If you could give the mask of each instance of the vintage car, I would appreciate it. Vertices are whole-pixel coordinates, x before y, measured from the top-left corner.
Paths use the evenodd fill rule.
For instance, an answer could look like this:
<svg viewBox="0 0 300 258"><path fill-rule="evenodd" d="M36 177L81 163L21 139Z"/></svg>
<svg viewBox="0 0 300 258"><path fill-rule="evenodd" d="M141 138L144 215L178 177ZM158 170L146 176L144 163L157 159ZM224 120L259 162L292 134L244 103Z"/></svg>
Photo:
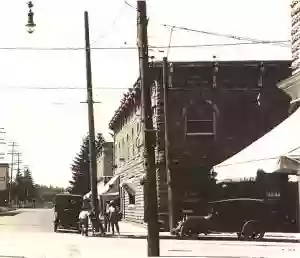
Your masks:
<svg viewBox="0 0 300 258"><path fill-rule="evenodd" d="M183 219L173 231L172 233L182 237L194 235L226 232L227 233L236 233L239 239L259 239L263 238L267 228L269 227L268 216L271 215L270 206L265 200L261 199L240 198L238 199L230 199L214 201L207 204L208 211L206 215L200 216L185 215Z"/></svg>
<svg viewBox="0 0 300 258"><path fill-rule="evenodd" d="M82 203L83 199L81 195L76 195L65 193L63 194L57 194L55 198L54 215L54 231L57 232L57 230L74 230L80 233L81 229L79 223L79 214L81 210L82 206Z"/></svg>

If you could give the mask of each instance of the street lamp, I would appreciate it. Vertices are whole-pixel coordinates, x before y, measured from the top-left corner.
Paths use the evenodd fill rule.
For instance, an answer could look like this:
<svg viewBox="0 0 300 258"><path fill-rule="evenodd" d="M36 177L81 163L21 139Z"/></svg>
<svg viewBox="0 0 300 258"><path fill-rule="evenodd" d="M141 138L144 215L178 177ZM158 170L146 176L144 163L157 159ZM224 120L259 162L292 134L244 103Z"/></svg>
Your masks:
<svg viewBox="0 0 300 258"><path fill-rule="evenodd" d="M34 22L33 18L34 16L34 12L33 14L32 9L34 5L33 6L32 1L30 1L27 3L29 8L28 17L28 22L25 26L29 29L27 29L29 34L32 34L34 32L34 28L36 25Z"/></svg>

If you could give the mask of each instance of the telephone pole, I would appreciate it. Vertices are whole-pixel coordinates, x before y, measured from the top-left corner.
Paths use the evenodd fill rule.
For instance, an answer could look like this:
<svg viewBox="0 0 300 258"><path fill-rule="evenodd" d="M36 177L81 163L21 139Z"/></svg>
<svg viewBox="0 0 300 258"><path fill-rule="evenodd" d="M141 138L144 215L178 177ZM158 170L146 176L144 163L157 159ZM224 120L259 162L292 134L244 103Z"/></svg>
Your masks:
<svg viewBox="0 0 300 258"><path fill-rule="evenodd" d="M169 149L170 143L169 143L168 116L168 98L169 76L169 69L167 57L163 57L163 76L164 98L164 113L165 135L165 158L166 172L167 178L168 196L168 200L169 222L169 227L170 233L175 226L174 216L173 201L173 191L172 178L170 166L170 156Z"/></svg>
<svg viewBox="0 0 300 258"><path fill-rule="evenodd" d="M88 13L86 10L84 13L85 37L85 41L86 63L86 69L87 91L88 112L89 130L89 159L90 179L92 198L92 203L95 214L96 224L96 229L98 233L101 229L101 233L103 233L102 226L100 225L99 214L98 196L97 185L97 165L96 156L95 139L94 116L93 103L94 105L93 98L92 83L91 60L90 48L89 27L89 22Z"/></svg>
<svg viewBox="0 0 300 258"><path fill-rule="evenodd" d="M146 196L145 209L146 214L148 235L147 239L148 249L148 257L159 256L159 231L157 211L157 199L156 178L155 157L154 153L155 139L155 132L153 128L151 104L149 69L148 58L148 42L147 29L148 21L146 11L146 1L139 0L137 3L137 25L139 57L140 76L141 86L141 103L143 124L144 142L144 167L146 171L146 178L144 186L144 192Z"/></svg>
<svg viewBox="0 0 300 258"><path fill-rule="evenodd" d="M17 154L17 174L20 170L20 157L21 153L19 151Z"/></svg>
<svg viewBox="0 0 300 258"><path fill-rule="evenodd" d="M9 198L9 204L11 204L12 192L13 175L14 159L15 151L15 147L17 146L16 142L13 141L10 146L11 147L12 147L11 151L12 152L7 154L11 154L11 164L10 177Z"/></svg>

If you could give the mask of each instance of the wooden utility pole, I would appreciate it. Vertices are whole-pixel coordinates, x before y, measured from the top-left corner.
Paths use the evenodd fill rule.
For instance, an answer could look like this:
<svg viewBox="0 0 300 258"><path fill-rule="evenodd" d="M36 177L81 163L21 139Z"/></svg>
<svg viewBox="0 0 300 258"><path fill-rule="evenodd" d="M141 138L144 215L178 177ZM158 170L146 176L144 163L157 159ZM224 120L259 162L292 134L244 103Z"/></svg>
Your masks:
<svg viewBox="0 0 300 258"><path fill-rule="evenodd" d="M11 204L12 198L12 191L13 175L14 159L15 152L16 142L12 142L11 148L12 147L11 153L8 153L12 155L11 160L11 164L10 177L9 198L9 204Z"/></svg>
<svg viewBox="0 0 300 258"><path fill-rule="evenodd" d="M87 91L88 112L89 130L89 163L90 179L92 198L92 203L95 214L96 224L96 229L98 233L101 229L101 233L103 233L102 226L101 228L99 217L99 205L98 201L97 180L97 163L96 159L95 136L94 119L93 100L92 81L91 62L90 49L89 28L89 24L88 13L86 10L84 13L85 35L85 41L86 63L86 69Z"/></svg>
<svg viewBox="0 0 300 258"><path fill-rule="evenodd" d="M148 248L148 256L159 256L159 231L157 211L157 199L156 178L155 157L154 153L155 139L155 132L153 128L151 104L150 81L149 75L148 52L148 44L147 27L148 23L146 11L146 1L139 0L141 1L137 1L137 26L139 57L140 76L141 86L141 103L143 127L144 139L144 166L146 174L146 178L144 186L144 192L146 196L145 208L148 234L147 240Z"/></svg>
<svg viewBox="0 0 300 258"><path fill-rule="evenodd" d="M17 174L20 170L20 162L21 164L20 157L21 153L19 151L17 154Z"/></svg>
<svg viewBox="0 0 300 258"><path fill-rule="evenodd" d="M168 201L169 223L169 227L170 233L174 227L175 228L174 214L173 197L173 187L171 171L170 166L170 155L169 150L170 142L169 144L168 115L168 102L169 74L169 70L167 57L163 57L163 76L164 98L164 109L165 141L165 157L166 173L167 177L168 197Z"/></svg>

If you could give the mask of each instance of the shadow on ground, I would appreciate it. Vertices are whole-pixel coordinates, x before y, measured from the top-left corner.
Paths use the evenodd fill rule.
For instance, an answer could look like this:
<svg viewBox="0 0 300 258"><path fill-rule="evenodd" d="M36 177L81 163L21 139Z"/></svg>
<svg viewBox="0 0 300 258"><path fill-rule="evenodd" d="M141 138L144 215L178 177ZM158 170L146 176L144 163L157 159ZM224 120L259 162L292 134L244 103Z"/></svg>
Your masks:
<svg viewBox="0 0 300 258"><path fill-rule="evenodd" d="M17 210L9 210L11 211L0 212L0 217L7 216L13 216L17 215L21 213L21 211Z"/></svg>
<svg viewBox="0 0 300 258"><path fill-rule="evenodd" d="M161 241L162 240L187 240L191 241L192 240L197 241L195 240L212 241L236 241L243 242L240 240L236 240L238 239L233 237L215 236L203 236L191 238L185 237L187 238L182 238L169 235L171 236L160 236ZM94 237L115 238L119 238L140 239L147 239L147 235L140 235L128 234L124 233L126 234L121 234L120 236L116 235L108 234L104 236L96 235L92 236L92 235L87 236L89 237ZM287 243L300 243L300 239L289 239L269 238L265 238L261 240L250 241L253 242L273 242L280 243L278 242Z"/></svg>

